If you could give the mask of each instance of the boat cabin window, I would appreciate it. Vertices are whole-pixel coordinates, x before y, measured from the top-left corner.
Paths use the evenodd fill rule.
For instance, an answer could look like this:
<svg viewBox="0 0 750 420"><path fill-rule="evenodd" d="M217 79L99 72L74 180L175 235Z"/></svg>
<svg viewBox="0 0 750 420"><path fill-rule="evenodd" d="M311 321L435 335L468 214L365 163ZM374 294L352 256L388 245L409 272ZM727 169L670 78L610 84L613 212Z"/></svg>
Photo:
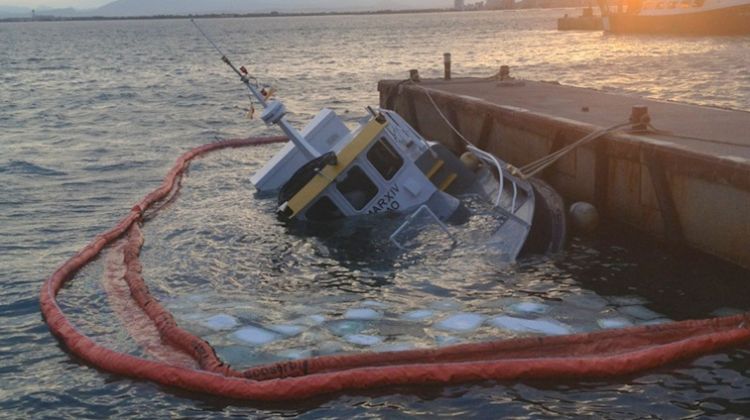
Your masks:
<svg viewBox="0 0 750 420"><path fill-rule="evenodd" d="M359 166L353 166L341 181L337 182L337 188L346 199L356 210L360 210L375 197L378 192L378 188Z"/></svg>
<svg viewBox="0 0 750 420"><path fill-rule="evenodd" d="M372 147L367 154L367 157L371 164L375 167L385 180L391 180L401 167L402 167L404 162L400 155L398 154L385 138L380 138Z"/></svg>
<svg viewBox="0 0 750 420"><path fill-rule="evenodd" d="M322 222L335 220L343 217L342 213L332 200L326 196L322 196L306 211L306 218L309 220Z"/></svg>

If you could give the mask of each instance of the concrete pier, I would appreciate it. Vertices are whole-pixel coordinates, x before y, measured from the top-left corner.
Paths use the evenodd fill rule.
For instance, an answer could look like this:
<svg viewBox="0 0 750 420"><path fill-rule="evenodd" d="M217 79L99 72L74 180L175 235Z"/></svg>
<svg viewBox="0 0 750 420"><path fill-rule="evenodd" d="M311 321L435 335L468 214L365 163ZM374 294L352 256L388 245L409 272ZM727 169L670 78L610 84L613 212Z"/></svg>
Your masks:
<svg viewBox="0 0 750 420"><path fill-rule="evenodd" d="M427 89L439 108L467 139L516 166L521 166L551 153L596 130L628 121L633 106L647 106L653 124L660 133L643 132L613 133L580 147L541 174L568 202L587 201L594 203L605 217L627 224L668 243L698 249L750 269L750 113L652 100L542 82L490 79L457 79L449 80L424 80L416 84L382 80L379 85L381 107L395 109L427 138L439 141L460 152L462 144L436 111L423 89Z"/></svg>

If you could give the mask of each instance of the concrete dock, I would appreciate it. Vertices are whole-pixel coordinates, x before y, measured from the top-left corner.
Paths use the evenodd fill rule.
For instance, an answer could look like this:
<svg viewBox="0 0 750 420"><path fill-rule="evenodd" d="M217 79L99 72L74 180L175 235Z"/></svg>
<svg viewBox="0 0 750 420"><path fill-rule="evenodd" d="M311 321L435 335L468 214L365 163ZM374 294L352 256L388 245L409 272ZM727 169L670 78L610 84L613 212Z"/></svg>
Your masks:
<svg viewBox="0 0 750 420"><path fill-rule="evenodd" d="M441 142L460 152L462 143L442 119L425 92L429 92L437 105L459 131L474 144L495 154L515 166L521 166L547 155L596 130L628 121L633 106L647 106L653 125L659 132L637 131L612 133L578 148L541 174L568 202L585 201L594 203L605 217L630 225L670 244L698 249L750 269L750 113L745 112L659 101L543 82L511 80L465 78L449 80L423 80L419 82L381 81L379 87L381 107L395 109L427 138Z"/></svg>

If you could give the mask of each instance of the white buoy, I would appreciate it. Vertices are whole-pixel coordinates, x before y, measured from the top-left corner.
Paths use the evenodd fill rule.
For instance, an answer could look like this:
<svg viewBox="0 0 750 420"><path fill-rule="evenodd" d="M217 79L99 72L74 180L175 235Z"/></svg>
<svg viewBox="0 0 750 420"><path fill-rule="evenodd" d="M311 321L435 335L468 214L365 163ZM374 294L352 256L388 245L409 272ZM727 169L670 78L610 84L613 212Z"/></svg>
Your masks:
<svg viewBox="0 0 750 420"><path fill-rule="evenodd" d="M427 319L432 317L435 313L431 310L426 309L417 310L411 311L401 316L401 320L402 319L409 321L423 321Z"/></svg>
<svg viewBox="0 0 750 420"><path fill-rule="evenodd" d="M533 320L507 316L499 316L488 320L489 324L498 328L515 332L524 333L534 333L548 335L564 335L573 333L572 328L565 324L554 320L539 319Z"/></svg>
<svg viewBox="0 0 750 420"><path fill-rule="evenodd" d="M483 315L472 313L456 313L434 324L436 328L445 331L455 332L457 333L470 332L479 328L485 319Z"/></svg>
<svg viewBox="0 0 750 420"><path fill-rule="evenodd" d="M267 329L286 336L290 337L298 335L305 331L305 328L301 326L292 324L278 324L272 325L267 327Z"/></svg>
<svg viewBox="0 0 750 420"><path fill-rule="evenodd" d="M600 221L598 210L592 204L585 202L577 202L572 204L569 210L569 219L573 227L577 232L584 233L590 233L597 229Z"/></svg>
<svg viewBox="0 0 750 420"><path fill-rule="evenodd" d="M477 171L481 163L479 159L476 155L471 152L467 151L460 156L461 161L467 168L473 172Z"/></svg>
<svg viewBox="0 0 750 420"><path fill-rule="evenodd" d="M377 336L361 334L353 334L344 336L344 340L352 344L363 346L373 346L379 344L383 342L382 338Z"/></svg>
<svg viewBox="0 0 750 420"><path fill-rule="evenodd" d="M230 315L224 314L220 314L211 317L200 322L201 325L214 331L222 331L234 329L239 324L237 319Z"/></svg>
<svg viewBox="0 0 750 420"><path fill-rule="evenodd" d="M247 344L259 346L264 345L281 338L282 336L272 331L257 327L249 326L236 331L232 335L233 337Z"/></svg>
<svg viewBox="0 0 750 420"><path fill-rule="evenodd" d="M369 308L358 308L354 309L350 309L345 312L343 318L349 320L376 320L382 318L382 314L379 312Z"/></svg>

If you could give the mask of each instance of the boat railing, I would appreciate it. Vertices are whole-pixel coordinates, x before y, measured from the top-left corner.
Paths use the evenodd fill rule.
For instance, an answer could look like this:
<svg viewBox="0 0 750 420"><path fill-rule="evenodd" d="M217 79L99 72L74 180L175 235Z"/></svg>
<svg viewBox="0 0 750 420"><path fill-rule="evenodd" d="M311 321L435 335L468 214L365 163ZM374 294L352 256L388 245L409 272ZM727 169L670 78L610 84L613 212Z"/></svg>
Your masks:
<svg viewBox="0 0 750 420"><path fill-rule="evenodd" d="M407 217L406 221L389 237L390 241L396 245L399 249L404 250L408 249L401 243L397 240L397 236L406 229L408 225L412 223L420 213L426 213L440 228L451 240L455 244L455 239L448 228L430 208L426 204L422 204L417 210Z"/></svg>
<svg viewBox="0 0 750 420"><path fill-rule="evenodd" d="M495 156L476 147L472 146L467 146L467 149L477 155L481 159L489 164L494 165L498 172L498 184L499 182L498 190L494 205L497 208L500 204L502 195L504 188L505 178L502 166L499 161ZM515 213L518 194L518 187L516 182L512 178L508 178L513 188L513 194L510 208L512 213Z"/></svg>

